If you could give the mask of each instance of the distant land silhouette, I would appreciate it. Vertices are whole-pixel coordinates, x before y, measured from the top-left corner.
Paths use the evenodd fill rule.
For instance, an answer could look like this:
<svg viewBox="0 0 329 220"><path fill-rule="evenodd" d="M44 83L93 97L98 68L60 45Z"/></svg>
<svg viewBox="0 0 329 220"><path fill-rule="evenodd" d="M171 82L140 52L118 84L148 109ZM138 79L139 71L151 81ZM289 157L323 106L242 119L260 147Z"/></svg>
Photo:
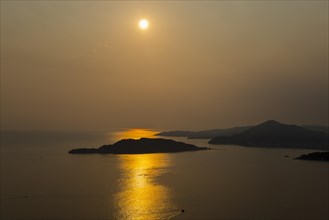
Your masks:
<svg viewBox="0 0 329 220"><path fill-rule="evenodd" d="M104 145L98 148L85 148L73 149L68 152L71 154L92 154L96 153L103 154L132 154L155 153L168 153L175 152L194 151L205 150L210 149L205 147L198 147L194 145L176 141L168 139L156 138L141 138L137 140L135 139L124 139L117 142L112 145Z"/></svg>
<svg viewBox="0 0 329 220"><path fill-rule="evenodd" d="M241 126L239 127L235 127L223 129L213 129L209 130L193 131L175 130L177 131L166 131L156 134L157 136L172 137L186 137L189 139L211 139L220 136L230 136L244 132L256 126ZM328 126L316 125L301 125L300 127L304 128L308 130L317 131L323 132L328 134L329 132L329 128Z"/></svg>
<svg viewBox="0 0 329 220"><path fill-rule="evenodd" d="M172 131L162 132L155 135L160 136L179 137L186 137L190 139L209 139L213 138L217 136L229 136L234 134L241 133L253 127L254 126L245 126L243 127L236 127L224 129L214 129L210 130L194 131Z"/></svg>
<svg viewBox="0 0 329 220"><path fill-rule="evenodd" d="M294 159L307 160L324 161L328 161L329 163L329 152L312 152L314 153L304 154Z"/></svg>
<svg viewBox="0 0 329 220"><path fill-rule="evenodd" d="M244 146L263 147L275 147L296 148L319 149L328 149L328 134L320 131L308 130L302 127L294 125L289 125L283 124L273 120L269 120L256 126L249 129L241 133L230 136L219 136L214 138L209 141L210 144L240 145Z"/></svg>
<svg viewBox="0 0 329 220"><path fill-rule="evenodd" d="M329 134L329 128L328 126L316 125L302 125L300 126L308 130L318 131L323 132Z"/></svg>

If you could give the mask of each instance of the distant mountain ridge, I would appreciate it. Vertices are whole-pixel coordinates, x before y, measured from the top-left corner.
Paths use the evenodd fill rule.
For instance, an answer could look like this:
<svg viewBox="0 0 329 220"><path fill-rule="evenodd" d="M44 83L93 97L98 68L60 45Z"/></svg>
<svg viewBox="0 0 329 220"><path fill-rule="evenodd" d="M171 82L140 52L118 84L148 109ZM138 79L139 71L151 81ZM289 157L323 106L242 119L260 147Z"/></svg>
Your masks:
<svg viewBox="0 0 329 220"><path fill-rule="evenodd" d="M320 131L328 134L329 132L329 128L328 126L316 125L302 125L300 126L308 130L316 131Z"/></svg>
<svg viewBox="0 0 329 220"><path fill-rule="evenodd" d="M236 127L224 129L216 129L197 131L182 131L178 130L176 131L172 131L162 132L155 135L159 136L163 136L180 137L186 137L190 139L210 139L217 136L221 135L222 136L228 136L239 133L243 132L253 127L254 126L243 126L241 127Z"/></svg>
<svg viewBox="0 0 329 220"><path fill-rule="evenodd" d="M281 147L298 148L321 149L328 149L328 134L320 131L308 130L300 126L294 125L288 125L272 120L270 120L265 122L251 128L241 133L228 136L219 136L211 139L208 143L213 144L219 144L240 145L244 146L267 147Z"/></svg>
<svg viewBox="0 0 329 220"><path fill-rule="evenodd" d="M205 130L197 131L178 130L174 131L166 131L156 134L158 136L179 137L186 137L190 139L211 139L218 136L229 136L247 131L256 126L242 126L238 127L234 127L230 128ZM328 126L316 125L301 125L300 127L313 131L320 131L325 133L329 133L329 128ZM268 120L271 121L275 121L273 120Z"/></svg>

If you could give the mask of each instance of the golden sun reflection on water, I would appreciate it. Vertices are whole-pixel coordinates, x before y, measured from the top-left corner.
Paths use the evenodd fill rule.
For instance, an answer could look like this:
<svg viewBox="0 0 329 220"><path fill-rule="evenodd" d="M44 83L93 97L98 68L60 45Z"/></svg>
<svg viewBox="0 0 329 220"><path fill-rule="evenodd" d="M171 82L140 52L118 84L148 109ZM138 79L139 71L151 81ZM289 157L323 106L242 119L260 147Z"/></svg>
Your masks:
<svg viewBox="0 0 329 220"><path fill-rule="evenodd" d="M127 139L131 139L129 138L135 139L139 139L145 137L153 137L156 133L157 135L158 131L150 129L137 128L133 128L131 129L127 129L123 131L117 132L114 135L114 136L116 140Z"/></svg>
<svg viewBox="0 0 329 220"><path fill-rule="evenodd" d="M169 157L167 154L142 154L138 155L120 155L120 167L122 175L119 181L119 187L120 191L115 195L115 211L114 215L115 219L168 219L174 216L178 213L174 206L170 200L170 192L167 187L158 183L156 179L158 177L169 172L168 168L170 164Z"/></svg>

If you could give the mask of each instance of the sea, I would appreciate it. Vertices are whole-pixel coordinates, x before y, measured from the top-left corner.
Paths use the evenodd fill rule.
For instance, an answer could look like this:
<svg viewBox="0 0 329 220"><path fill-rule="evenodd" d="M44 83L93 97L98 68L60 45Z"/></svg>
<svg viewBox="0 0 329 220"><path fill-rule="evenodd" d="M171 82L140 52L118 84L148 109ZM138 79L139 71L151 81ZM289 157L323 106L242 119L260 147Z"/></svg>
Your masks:
<svg viewBox="0 0 329 220"><path fill-rule="evenodd" d="M71 148L96 147L113 143L124 138L155 137L156 130L137 128L105 132L39 131L1 131L0 166L0 187L1 191L0 202L0 220L8 220L53 220L101 220L118 219L122 220L139 219L155 220L159 219L176 219L263 220L275 219L280 220L321 220L329 220L329 162L295 160L294 158L302 154L313 152L315 150L293 149L255 148L227 145L209 145L206 140L200 140L169 137L175 140L193 144L202 147L211 147L211 150L193 152L126 155L101 155L97 154L83 155L67 154Z"/></svg>

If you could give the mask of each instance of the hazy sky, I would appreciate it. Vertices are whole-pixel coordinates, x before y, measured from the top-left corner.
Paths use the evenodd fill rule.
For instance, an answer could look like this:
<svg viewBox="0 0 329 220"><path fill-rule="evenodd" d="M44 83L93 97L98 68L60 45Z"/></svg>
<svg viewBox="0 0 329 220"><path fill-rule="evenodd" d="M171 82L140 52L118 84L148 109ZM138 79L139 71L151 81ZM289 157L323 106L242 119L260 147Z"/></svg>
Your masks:
<svg viewBox="0 0 329 220"><path fill-rule="evenodd" d="M107 130L115 128L140 127L167 129L208 129L260 123L265 120L274 119L287 123L306 124L328 124L328 1L208 1L155 2L75 1L1 1L1 129L92 130ZM149 30L138 29L138 20L146 17L150 23Z"/></svg>

